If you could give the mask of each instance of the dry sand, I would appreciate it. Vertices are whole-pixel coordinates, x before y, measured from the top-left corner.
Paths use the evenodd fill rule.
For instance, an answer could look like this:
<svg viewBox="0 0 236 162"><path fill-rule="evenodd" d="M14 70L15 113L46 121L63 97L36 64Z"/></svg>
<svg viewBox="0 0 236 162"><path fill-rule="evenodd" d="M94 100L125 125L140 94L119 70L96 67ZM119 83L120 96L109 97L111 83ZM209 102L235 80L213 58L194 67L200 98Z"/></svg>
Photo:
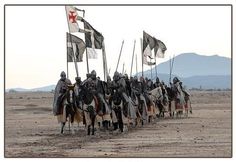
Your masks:
<svg viewBox="0 0 236 162"><path fill-rule="evenodd" d="M218 92L192 91L192 100L193 114L190 114L188 118L176 119L161 119L153 123L144 125L143 127L130 129L128 133L99 132L94 136L86 136L83 126L78 127L76 134L73 135L68 132L68 127L66 127L65 134L60 135L60 126L57 122L56 118L52 115L52 111L53 93L42 93L38 92L32 93L6 93L5 98L5 157L232 157L232 146L231 95L231 91L223 92L225 91Z"/></svg>

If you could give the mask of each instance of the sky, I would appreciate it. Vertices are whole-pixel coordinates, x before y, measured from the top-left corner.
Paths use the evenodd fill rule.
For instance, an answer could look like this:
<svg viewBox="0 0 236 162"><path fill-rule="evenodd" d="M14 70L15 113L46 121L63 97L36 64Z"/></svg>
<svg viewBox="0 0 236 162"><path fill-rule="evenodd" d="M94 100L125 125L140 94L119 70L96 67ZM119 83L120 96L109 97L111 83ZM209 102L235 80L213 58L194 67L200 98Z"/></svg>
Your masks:
<svg viewBox="0 0 236 162"><path fill-rule="evenodd" d="M125 63L125 71L130 75L131 62L134 40L136 40L135 53L138 57L138 71L141 72L141 47L140 38L142 38L143 30L165 43L167 50L165 54L165 58L157 58L157 64L168 60L170 56L177 55L182 53L193 52L203 55L218 55L231 58L231 10L230 6L75 6L85 10L85 19L96 29L104 35L108 68L112 77L116 67L122 41L124 40L124 44L119 66L118 71L122 72L122 64ZM6 89L19 87L26 88L32 88L54 84L59 80L61 71L66 71L66 32L68 32L68 26L64 6L7 6L5 16L5 35L6 33L5 48L5 79ZM89 59L89 67L90 71L95 69L98 75L103 79L102 50L97 50L99 56L97 60ZM83 63L78 63L79 74L84 80L87 70L85 60ZM73 63L69 63L69 78L73 82L76 75ZM73 33L83 39L85 34L80 33ZM150 68L144 65L144 71ZM135 72L135 62L134 60L133 73ZM83 24L79 23L79 27L83 28Z"/></svg>

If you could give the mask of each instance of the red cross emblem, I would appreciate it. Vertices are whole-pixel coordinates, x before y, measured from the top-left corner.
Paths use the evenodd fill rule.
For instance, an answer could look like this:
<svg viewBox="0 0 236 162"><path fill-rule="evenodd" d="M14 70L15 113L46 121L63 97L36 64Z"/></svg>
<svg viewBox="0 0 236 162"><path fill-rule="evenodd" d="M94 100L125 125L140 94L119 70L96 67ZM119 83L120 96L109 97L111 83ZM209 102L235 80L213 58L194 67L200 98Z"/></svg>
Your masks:
<svg viewBox="0 0 236 162"><path fill-rule="evenodd" d="M69 21L73 22L71 23L76 23L76 17L78 16L73 14L76 12L72 11L68 11L70 12L69 15Z"/></svg>

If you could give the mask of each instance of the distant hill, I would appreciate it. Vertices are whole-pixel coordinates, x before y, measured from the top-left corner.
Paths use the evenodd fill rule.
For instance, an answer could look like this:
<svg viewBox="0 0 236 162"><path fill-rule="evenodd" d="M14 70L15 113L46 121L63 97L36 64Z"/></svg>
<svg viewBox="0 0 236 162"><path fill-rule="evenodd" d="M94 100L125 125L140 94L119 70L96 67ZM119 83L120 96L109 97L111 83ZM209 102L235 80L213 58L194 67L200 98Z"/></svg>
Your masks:
<svg viewBox="0 0 236 162"><path fill-rule="evenodd" d="M201 87L203 89L224 89L231 88L231 75L210 75L206 76L194 76L185 78L177 76L183 83L183 85L187 86L187 88L199 88ZM160 80L165 82L168 86L169 82L169 74L159 74L158 72L158 76ZM177 75L172 75L172 80L175 76ZM148 75L145 75L146 78L146 76L149 78L151 77ZM153 77L154 81L156 80Z"/></svg>
<svg viewBox="0 0 236 162"><path fill-rule="evenodd" d="M231 75L211 75L209 76L196 76L185 78L183 78L183 84L190 88L199 88L201 87L203 89L231 89Z"/></svg>
<svg viewBox="0 0 236 162"><path fill-rule="evenodd" d="M23 92L49 92L55 89L55 85L48 85L50 86L46 86L37 88L30 89L18 88L14 88L6 89L6 92L12 91Z"/></svg>
<svg viewBox="0 0 236 162"><path fill-rule="evenodd" d="M205 56L194 53L184 53L175 57L174 61L174 65L172 74L176 74L180 77L183 77L200 76L213 75L231 75L231 59L229 58L216 55L210 56ZM167 74L169 74L170 69L169 65L169 61L167 61L157 65L158 73ZM145 75L151 71L149 70L145 71ZM152 71L155 72L155 66Z"/></svg>
<svg viewBox="0 0 236 162"><path fill-rule="evenodd" d="M195 53L184 53L175 57L174 61L174 65L172 79L175 76L179 77L183 83L185 85L190 88L200 88L200 86L203 88L207 89L222 88L231 88L231 60L230 58L222 57L217 55L211 56L205 56L199 55ZM162 80L167 83L169 83L169 61L167 61L157 65L158 73L158 77ZM151 78L151 72L151 70L144 71L144 76L150 78ZM155 66L152 71L153 71L152 79L155 80ZM139 76L141 76L141 73L138 73Z"/></svg>
<svg viewBox="0 0 236 162"><path fill-rule="evenodd" d="M175 76L179 77L183 84L190 88L195 88L212 89L216 89L220 88L222 89L231 88L231 58L222 57L217 55L211 56L205 56L194 53L184 53L175 57L174 61L174 65L172 79ZM157 66L158 72L158 77L166 83L169 84L169 61L167 61L162 63ZM10 90L21 91L21 92L30 91L34 92L39 91L45 92L47 91L51 91L55 89L55 85L51 85L42 87L30 89L18 88L7 89L6 92ZM144 76L150 78L151 78L151 74L150 70L146 70L148 71L144 71ZM153 80L155 80L155 66L153 69ZM138 76L141 76L141 73L138 73Z"/></svg>

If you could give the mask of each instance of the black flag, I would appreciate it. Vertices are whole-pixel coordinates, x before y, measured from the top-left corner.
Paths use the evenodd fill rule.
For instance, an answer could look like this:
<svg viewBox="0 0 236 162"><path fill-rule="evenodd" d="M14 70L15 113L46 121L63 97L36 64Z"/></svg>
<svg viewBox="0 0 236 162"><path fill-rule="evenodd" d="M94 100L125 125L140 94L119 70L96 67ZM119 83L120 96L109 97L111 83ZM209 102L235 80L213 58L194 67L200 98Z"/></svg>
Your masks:
<svg viewBox="0 0 236 162"><path fill-rule="evenodd" d="M99 32L90 25L86 20L82 19L83 23L84 21L84 26L85 32L86 30L85 37L86 47L98 49L102 49L102 45L104 38L100 32Z"/></svg>
<svg viewBox="0 0 236 162"><path fill-rule="evenodd" d="M143 63L149 65L154 65L155 63L147 61L147 57L152 58L152 51L151 53L152 49L156 46L156 40L155 42L154 38L144 31L143 32Z"/></svg>
<svg viewBox="0 0 236 162"><path fill-rule="evenodd" d="M74 53L75 53L76 61L77 62L82 62L83 60L83 54L85 50L86 47L84 41L76 36L69 33L67 33L67 61L69 62L73 62Z"/></svg>
<svg viewBox="0 0 236 162"><path fill-rule="evenodd" d="M166 46L165 45L163 42L155 38L154 39L156 43L156 46L154 48L155 57L164 58L165 51L167 50Z"/></svg>

